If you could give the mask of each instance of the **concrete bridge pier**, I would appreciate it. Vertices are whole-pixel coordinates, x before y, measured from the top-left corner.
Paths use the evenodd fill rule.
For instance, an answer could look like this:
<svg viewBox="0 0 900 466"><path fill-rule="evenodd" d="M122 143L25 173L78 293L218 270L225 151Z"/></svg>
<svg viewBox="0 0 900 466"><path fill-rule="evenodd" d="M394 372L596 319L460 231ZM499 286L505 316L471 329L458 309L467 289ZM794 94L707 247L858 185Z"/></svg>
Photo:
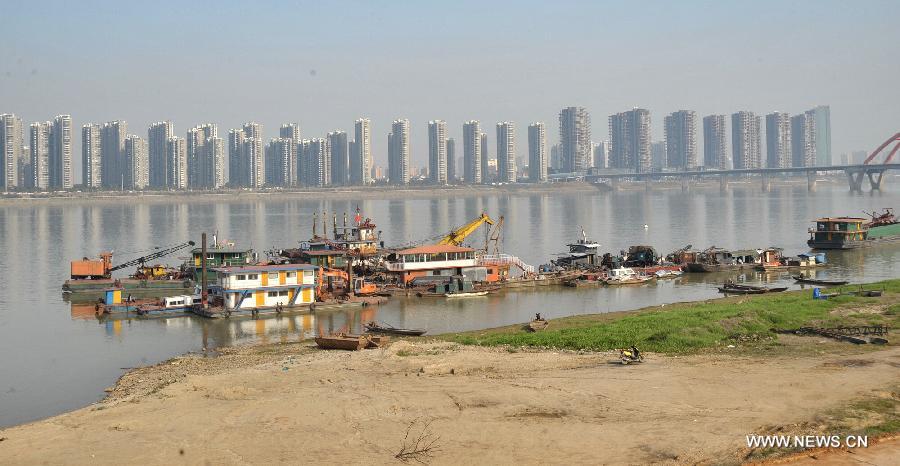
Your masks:
<svg viewBox="0 0 900 466"><path fill-rule="evenodd" d="M613 191L618 191L619 189L619 179L617 178L612 178L608 181L610 186Z"/></svg>
<svg viewBox="0 0 900 466"><path fill-rule="evenodd" d="M651 191L653 186L652 182L650 178L648 178L644 180L644 185L645 191Z"/></svg>
<svg viewBox="0 0 900 466"><path fill-rule="evenodd" d="M688 192L690 187L689 178L686 176L682 176L681 179L681 188L682 192Z"/></svg>
<svg viewBox="0 0 900 466"><path fill-rule="evenodd" d="M881 184L883 179L884 171L869 171L865 173L869 177L870 186L872 191L881 190Z"/></svg>
<svg viewBox="0 0 900 466"><path fill-rule="evenodd" d="M766 174L762 174L761 177L761 184L762 192L769 192L770 190L770 186L771 182L769 176Z"/></svg>
<svg viewBox="0 0 900 466"><path fill-rule="evenodd" d="M728 184L728 182L727 175L719 175L720 192L727 192Z"/></svg>
<svg viewBox="0 0 900 466"><path fill-rule="evenodd" d="M807 184L808 192L812 192L816 191L816 172L810 171L811 172L807 172Z"/></svg>
<svg viewBox="0 0 900 466"><path fill-rule="evenodd" d="M858 171L856 172L849 170L846 171L847 174L851 192L862 192L862 185L865 175L865 171Z"/></svg>

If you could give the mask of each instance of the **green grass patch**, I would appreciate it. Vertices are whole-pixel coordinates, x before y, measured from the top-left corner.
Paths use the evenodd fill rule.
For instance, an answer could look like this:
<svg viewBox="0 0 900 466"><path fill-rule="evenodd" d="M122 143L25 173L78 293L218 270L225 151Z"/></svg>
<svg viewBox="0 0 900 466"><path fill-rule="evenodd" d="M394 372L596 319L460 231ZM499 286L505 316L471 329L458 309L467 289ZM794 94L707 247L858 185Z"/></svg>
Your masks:
<svg viewBox="0 0 900 466"><path fill-rule="evenodd" d="M524 333L519 326L491 330L442 335L444 339L464 344L492 346L501 345L543 347L576 350L604 350L627 347L633 344L644 350L667 353L682 353L740 342L757 342L769 340L774 336L772 328L794 328L804 326L821 326L887 324L896 327L900 320L897 313L854 313L852 309L882 305L898 298L900 291L900 279L866 285L865 289L884 289L885 295L879 298L865 298L850 296L842 296L826 300L812 300L812 290L717 299L694 303L682 303L645 309L629 313L588 315L552 320L549 330L533 333Z"/></svg>

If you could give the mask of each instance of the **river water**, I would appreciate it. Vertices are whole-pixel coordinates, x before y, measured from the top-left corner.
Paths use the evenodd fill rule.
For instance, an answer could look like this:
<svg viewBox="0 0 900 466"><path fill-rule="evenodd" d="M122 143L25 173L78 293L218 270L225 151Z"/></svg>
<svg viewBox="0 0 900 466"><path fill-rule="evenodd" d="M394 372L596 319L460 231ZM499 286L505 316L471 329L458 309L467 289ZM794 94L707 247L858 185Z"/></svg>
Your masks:
<svg viewBox="0 0 900 466"><path fill-rule="evenodd" d="M312 234L313 212L354 212L357 206L376 222L386 245L410 244L446 232L486 211L493 217L504 215L503 250L535 265L546 263L580 236L582 228L607 251L617 251L636 244L649 244L664 254L690 243L699 248L714 245L729 248L783 247L789 255L804 252L810 220L824 215L848 215L900 205L898 193L850 194L844 185L820 185L816 193L808 193L805 186L779 186L764 194L754 185L733 185L726 194L716 189L561 193L555 194L501 194L451 199L350 200L286 199L274 195L267 200L138 202L0 206L0 428L82 407L101 398L104 391L128 368L155 363L186 352L252 342L296 341L322 331L343 329L358 330L361 322L375 319L403 327L427 328L431 334L493 327L527 321L536 312L552 317L640 308L644 306L716 297L715 284L728 276L694 275L638 287L573 289L561 287L505 292L481 298L453 300L399 297L379 307L305 315L213 321L194 317L163 319L101 321L69 304L59 290L69 271L68 261L111 249L116 252L114 264L144 254L151 248L196 240L204 230L261 252L274 247L291 247ZM827 255L831 266L817 273L822 277L869 281L899 276L900 248L884 247ZM750 274L741 279L795 286L788 273ZM483 245L485 235L479 231L470 237L474 246Z"/></svg>

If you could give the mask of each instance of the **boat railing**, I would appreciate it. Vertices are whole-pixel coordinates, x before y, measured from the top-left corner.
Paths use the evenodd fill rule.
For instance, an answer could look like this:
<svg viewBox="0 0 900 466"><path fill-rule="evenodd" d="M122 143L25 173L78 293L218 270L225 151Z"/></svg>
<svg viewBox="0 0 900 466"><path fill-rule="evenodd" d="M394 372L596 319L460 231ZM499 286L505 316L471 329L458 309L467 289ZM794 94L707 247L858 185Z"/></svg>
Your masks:
<svg viewBox="0 0 900 466"><path fill-rule="evenodd" d="M494 264L511 264L516 266L526 273L535 273L535 267L524 262L519 257L500 253L502 254L487 254L479 255L478 260L479 265Z"/></svg>

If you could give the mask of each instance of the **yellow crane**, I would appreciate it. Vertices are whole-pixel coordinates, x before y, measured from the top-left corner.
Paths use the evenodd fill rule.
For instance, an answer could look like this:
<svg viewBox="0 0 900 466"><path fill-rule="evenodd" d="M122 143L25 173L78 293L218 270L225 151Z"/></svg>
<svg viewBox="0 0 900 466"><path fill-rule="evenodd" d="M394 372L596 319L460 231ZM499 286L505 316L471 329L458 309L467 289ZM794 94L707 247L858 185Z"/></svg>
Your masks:
<svg viewBox="0 0 900 466"><path fill-rule="evenodd" d="M494 220L489 217L486 213L482 213L481 216L470 222L469 223L454 230L440 240L437 244L442 245L451 245L460 246L466 238L483 224L486 223L490 225L494 225Z"/></svg>

